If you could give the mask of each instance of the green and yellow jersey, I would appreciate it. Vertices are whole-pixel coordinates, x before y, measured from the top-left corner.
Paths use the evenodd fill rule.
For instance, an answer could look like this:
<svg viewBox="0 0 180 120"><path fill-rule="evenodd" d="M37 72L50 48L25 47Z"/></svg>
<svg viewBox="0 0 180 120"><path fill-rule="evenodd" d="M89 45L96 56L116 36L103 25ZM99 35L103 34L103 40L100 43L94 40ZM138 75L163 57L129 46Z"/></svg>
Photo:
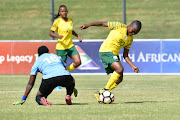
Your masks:
<svg viewBox="0 0 180 120"><path fill-rule="evenodd" d="M127 49L130 49L130 47L133 41L133 37L128 35L127 34L127 25L123 24L119 22L108 22L108 28L111 30L108 36L104 42L102 44L99 50L99 52L111 52L116 55L118 55L119 51L120 51L121 47L123 47Z"/></svg>
<svg viewBox="0 0 180 120"><path fill-rule="evenodd" d="M59 50L63 50L68 49L74 46L74 44L72 40L73 23L72 19L68 18L68 21L65 21L61 18L59 18L55 20L52 27L51 28L52 31L57 31L58 35L64 36L63 37L62 39L58 39L58 41L56 45L56 49Z"/></svg>

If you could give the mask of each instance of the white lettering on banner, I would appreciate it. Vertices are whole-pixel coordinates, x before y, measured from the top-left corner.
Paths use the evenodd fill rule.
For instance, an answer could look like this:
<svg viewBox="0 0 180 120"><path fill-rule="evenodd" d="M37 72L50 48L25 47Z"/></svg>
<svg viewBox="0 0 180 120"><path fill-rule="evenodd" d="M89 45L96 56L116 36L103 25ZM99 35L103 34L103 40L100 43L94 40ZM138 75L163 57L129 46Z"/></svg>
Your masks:
<svg viewBox="0 0 180 120"><path fill-rule="evenodd" d="M128 55L132 62L135 62L135 54L128 54ZM120 60L124 59L123 60L124 63L125 61L124 57L123 59L123 54L119 54Z"/></svg>
<svg viewBox="0 0 180 120"><path fill-rule="evenodd" d="M132 62L155 62L157 63L162 62L180 62L180 52L179 54L177 53L171 54L165 53L159 54L161 53L155 54L157 53L147 53L143 54L143 52L140 52L136 60L135 58L135 54L128 54L128 55ZM122 62L126 62L125 61L123 58L123 54L119 54L119 58L120 57Z"/></svg>
<svg viewBox="0 0 180 120"><path fill-rule="evenodd" d="M144 56L142 52L141 51L137 60L137 62L140 62L141 59L143 63L144 61L145 63L145 60Z"/></svg>
<svg viewBox="0 0 180 120"><path fill-rule="evenodd" d="M38 55L38 54L33 55L35 56L35 62L37 60L39 56Z"/></svg>
<svg viewBox="0 0 180 120"><path fill-rule="evenodd" d="M177 53L172 54L162 53L163 54L157 53L159 54L151 53L147 53L144 55L141 51L138 57L137 62L149 62L149 61L158 63L161 62L180 62L180 54L175 54Z"/></svg>
<svg viewBox="0 0 180 120"><path fill-rule="evenodd" d="M152 55L151 62L155 62L158 63L159 59L158 60L159 57L155 54L153 53Z"/></svg>
<svg viewBox="0 0 180 120"><path fill-rule="evenodd" d="M18 64L21 62L26 62L31 63L33 58L32 54L30 57L30 55L22 56L9 56L9 54L7 54L7 62L16 62Z"/></svg>
<svg viewBox="0 0 180 120"><path fill-rule="evenodd" d="M176 60L177 59L180 63L180 53L179 56L176 54L174 54L174 59Z"/></svg>
<svg viewBox="0 0 180 120"><path fill-rule="evenodd" d="M1 65L3 61L4 63L5 57L4 56L0 56L0 63Z"/></svg>

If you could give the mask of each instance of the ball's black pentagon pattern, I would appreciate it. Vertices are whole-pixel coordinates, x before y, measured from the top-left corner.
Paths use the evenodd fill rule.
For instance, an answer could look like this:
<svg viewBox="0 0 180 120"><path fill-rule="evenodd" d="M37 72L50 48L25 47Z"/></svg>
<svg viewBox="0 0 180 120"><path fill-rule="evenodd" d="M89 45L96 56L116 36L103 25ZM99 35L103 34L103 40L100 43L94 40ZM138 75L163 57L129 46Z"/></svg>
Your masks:
<svg viewBox="0 0 180 120"><path fill-rule="evenodd" d="M100 97L101 95L103 99L101 99L102 103L107 104L111 104L114 100L114 96L112 92L106 90L104 91L101 93L100 92ZM106 98L111 100L109 101L111 102L106 103L105 100ZM106 96L107 92L109 92L108 96L107 94Z"/></svg>

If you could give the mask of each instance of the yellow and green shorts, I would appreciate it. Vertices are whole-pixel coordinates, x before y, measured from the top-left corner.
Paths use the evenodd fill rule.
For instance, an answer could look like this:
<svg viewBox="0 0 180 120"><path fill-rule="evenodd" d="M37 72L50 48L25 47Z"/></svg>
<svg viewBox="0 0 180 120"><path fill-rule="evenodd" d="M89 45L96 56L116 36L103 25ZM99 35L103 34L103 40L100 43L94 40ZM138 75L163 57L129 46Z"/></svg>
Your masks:
<svg viewBox="0 0 180 120"><path fill-rule="evenodd" d="M70 48L65 50L57 50L56 48L56 52L58 56L60 56L63 61L66 61L67 57L68 56L72 58L72 56L77 55L75 54L79 54L79 53L75 47L76 46L74 46Z"/></svg>
<svg viewBox="0 0 180 120"><path fill-rule="evenodd" d="M104 67L107 74L113 73L114 71L111 67L113 63L119 61L120 63L120 59L119 56L114 55L112 52L99 52L99 56Z"/></svg>

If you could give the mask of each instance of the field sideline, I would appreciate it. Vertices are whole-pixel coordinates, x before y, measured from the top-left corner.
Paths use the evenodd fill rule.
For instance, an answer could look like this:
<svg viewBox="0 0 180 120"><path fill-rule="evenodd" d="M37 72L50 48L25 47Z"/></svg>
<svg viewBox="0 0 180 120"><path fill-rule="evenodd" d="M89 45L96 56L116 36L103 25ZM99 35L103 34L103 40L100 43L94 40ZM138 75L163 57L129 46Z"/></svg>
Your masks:
<svg viewBox="0 0 180 120"><path fill-rule="evenodd" d="M145 76L141 75L137 76L129 76L125 75L122 84L112 91L115 96L115 102L109 105L99 104L96 101L93 95L93 93L104 86L110 76L102 75L95 75L91 76L83 75L73 75L76 81L76 87L79 91L79 95L76 99L73 95L73 105L69 106L65 105L64 97L66 93L64 87L62 91L58 91L55 89L52 93L47 99L55 105L51 107L38 106L35 100L35 96L41 81L42 76L40 74L37 78L35 85L30 94L25 104L23 105L13 106L12 103L18 100L20 100L23 94L29 78L29 75L0 75L1 82L0 87L0 105L1 103L0 116L1 120L17 119L20 120L37 120L44 119L48 120L51 119L55 120L59 119L72 120L89 120L106 119L121 120L119 119L127 120L131 119L132 120L179 120L180 116L179 114L180 108L180 76Z"/></svg>

